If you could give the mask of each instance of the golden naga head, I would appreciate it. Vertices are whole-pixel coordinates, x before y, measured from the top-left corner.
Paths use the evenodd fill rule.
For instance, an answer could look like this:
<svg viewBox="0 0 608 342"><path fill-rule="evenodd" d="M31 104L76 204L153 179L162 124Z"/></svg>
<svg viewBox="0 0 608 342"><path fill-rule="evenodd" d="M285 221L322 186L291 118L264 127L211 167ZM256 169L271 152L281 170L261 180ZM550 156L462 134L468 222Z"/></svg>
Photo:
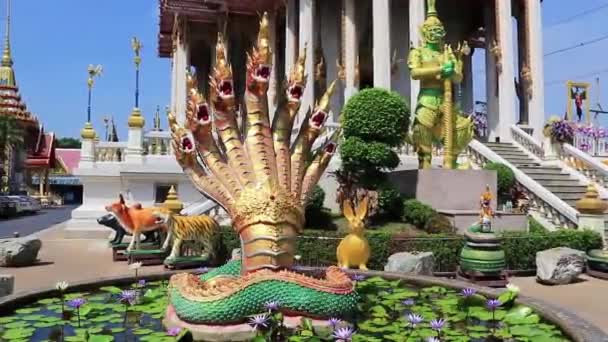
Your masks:
<svg viewBox="0 0 608 342"><path fill-rule="evenodd" d="M260 26L256 44L253 50L253 54L248 57L248 72L249 76L248 85L250 90L257 91L258 95L261 95L267 91L271 73L272 53L270 45L270 24L267 11L265 12L260 21Z"/></svg>
<svg viewBox="0 0 608 342"><path fill-rule="evenodd" d="M191 131L196 131L200 125L210 125L212 120L210 110L203 94L199 91L197 78L193 71L187 71L187 92L188 96L186 114L186 120Z"/></svg>
<svg viewBox="0 0 608 342"><path fill-rule="evenodd" d="M329 115L328 113L330 105L330 100L335 90L337 80L334 80L327 89L326 91L319 101L313 113L310 117L309 122L309 127L313 130L320 130L323 126Z"/></svg>
<svg viewBox="0 0 608 342"><path fill-rule="evenodd" d="M299 105L305 89L306 83L305 67L307 47L305 44L302 54L298 58L296 62L292 67L289 76L288 84L286 90L288 102L291 104L295 104Z"/></svg>
<svg viewBox="0 0 608 342"><path fill-rule="evenodd" d="M224 111L232 109L235 104L234 87L231 67L227 60L225 44L222 33L218 31L218 35L216 47L216 62L210 80L210 85L211 99L217 111Z"/></svg>
<svg viewBox="0 0 608 342"><path fill-rule="evenodd" d="M183 167L192 167L196 162L196 155L194 143L188 131L178 124L175 116L170 111L167 114L172 137L172 141L171 143L177 159Z"/></svg>
<svg viewBox="0 0 608 342"><path fill-rule="evenodd" d="M436 0L427 0L427 15L426 19L421 28L421 34L425 42L431 44L438 44L442 42L446 34L445 29L442 23L439 19L436 9Z"/></svg>

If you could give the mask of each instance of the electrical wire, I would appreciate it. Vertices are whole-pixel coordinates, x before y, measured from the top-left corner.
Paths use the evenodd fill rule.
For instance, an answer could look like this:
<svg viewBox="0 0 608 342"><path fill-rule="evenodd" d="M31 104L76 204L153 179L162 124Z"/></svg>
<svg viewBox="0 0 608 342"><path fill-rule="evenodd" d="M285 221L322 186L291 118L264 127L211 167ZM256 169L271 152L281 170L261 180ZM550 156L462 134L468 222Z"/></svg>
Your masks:
<svg viewBox="0 0 608 342"><path fill-rule="evenodd" d="M551 23L545 26L544 28L548 28L563 24L574 20L580 17L588 15L605 8L608 8L608 3L604 3L606 4L600 5L595 7L565 18L559 21Z"/></svg>
<svg viewBox="0 0 608 342"><path fill-rule="evenodd" d="M608 39L608 34L596 38L588 41L587 41L574 45L556 50L550 52L545 54L544 57L546 57L560 53L564 52L581 47L592 44Z"/></svg>
<svg viewBox="0 0 608 342"><path fill-rule="evenodd" d="M591 72L584 74L577 75L569 78L570 79L579 79L594 76L605 73L608 73L608 68L604 69L602 69ZM545 82L546 87L547 86L557 84L564 83L568 81L568 79L559 79L561 80L556 80Z"/></svg>

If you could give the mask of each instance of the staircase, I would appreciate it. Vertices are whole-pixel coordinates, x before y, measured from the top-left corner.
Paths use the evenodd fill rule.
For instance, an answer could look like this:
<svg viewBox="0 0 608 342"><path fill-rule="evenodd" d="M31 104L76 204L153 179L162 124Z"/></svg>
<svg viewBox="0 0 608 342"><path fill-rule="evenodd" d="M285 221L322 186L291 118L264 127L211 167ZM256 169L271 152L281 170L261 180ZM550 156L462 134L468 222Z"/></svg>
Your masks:
<svg viewBox="0 0 608 342"><path fill-rule="evenodd" d="M543 166L518 147L511 143L488 143L484 144L501 157L513 165L526 174L535 181L569 205L574 208L576 201L582 198L587 188L577 180L572 178L570 174L566 173L559 166Z"/></svg>

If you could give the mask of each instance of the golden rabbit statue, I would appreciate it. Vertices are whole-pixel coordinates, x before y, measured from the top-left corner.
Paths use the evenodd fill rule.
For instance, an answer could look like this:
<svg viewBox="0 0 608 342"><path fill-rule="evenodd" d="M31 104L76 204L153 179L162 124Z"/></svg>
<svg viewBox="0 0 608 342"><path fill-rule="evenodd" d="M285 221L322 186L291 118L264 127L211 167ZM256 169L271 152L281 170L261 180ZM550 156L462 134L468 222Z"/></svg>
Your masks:
<svg viewBox="0 0 608 342"><path fill-rule="evenodd" d="M337 254L338 266L342 268L350 268L350 266L357 266L362 270L367 270L367 263L371 254L369 244L364 234L365 227L364 222L367 214L368 206L368 198L364 197L359 203L355 211L349 199L343 203L343 213L349 224L350 233L342 239L337 248Z"/></svg>

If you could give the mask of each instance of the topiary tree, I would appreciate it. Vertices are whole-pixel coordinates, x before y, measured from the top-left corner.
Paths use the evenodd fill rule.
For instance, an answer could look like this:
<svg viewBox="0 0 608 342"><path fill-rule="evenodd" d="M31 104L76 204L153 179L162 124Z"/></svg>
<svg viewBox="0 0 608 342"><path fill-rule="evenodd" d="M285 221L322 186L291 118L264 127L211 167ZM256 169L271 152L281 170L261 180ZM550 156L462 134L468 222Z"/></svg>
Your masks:
<svg viewBox="0 0 608 342"><path fill-rule="evenodd" d="M493 170L497 172L497 192L500 194L505 194L509 192L511 188L515 185L515 176L513 171L507 166L501 163L494 162L490 162L485 165L484 170Z"/></svg>
<svg viewBox="0 0 608 342"><path fill-rule="evenodd" d="M399 217L401 210L402 202L398 192L387 181L384 172L396 168L400 162L395 149L402 144L408 133L410 111L406 102L398 93L379 88L371 88L362 90L348 100L343 109L342 119L343 138L340 149L342 164L341 168L336 174L340 185L337 198L340 204L344 199L348 199L356 203L363 194L371 198L369 212L370 216Z"/></svg>

